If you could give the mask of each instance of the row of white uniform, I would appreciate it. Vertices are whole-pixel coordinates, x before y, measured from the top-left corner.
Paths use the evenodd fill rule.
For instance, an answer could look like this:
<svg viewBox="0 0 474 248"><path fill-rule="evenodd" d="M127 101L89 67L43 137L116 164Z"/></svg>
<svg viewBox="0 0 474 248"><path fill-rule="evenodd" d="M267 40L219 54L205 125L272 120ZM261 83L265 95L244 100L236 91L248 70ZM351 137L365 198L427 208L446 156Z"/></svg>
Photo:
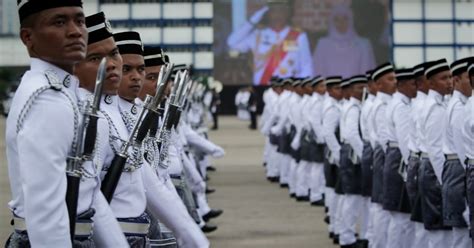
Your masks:
<svg viewBox="0 0 474 248"><path fill-rule="evenodd" d="M276 146L270 143L269 135L280 135L284 129L288 131L292 125L296 127L297 134L291 144L293 149L298 149L299 135L303 129L315 131L318 143L324 143L334 156L334 162L338 164L341 145L334 132L339 125L341 140L350 144L357 156L362 159L364 140L369 142L373 148L377 144L385 144L389 141L398 141L403 160L407 163L411 151L419 151L428 153L438 179L441 184L441 175L445 159L443 154L457 154L461 161L474 158L474 97L469 98L456 91L447 99L432 89L425 93L418 90L416 98L411 99L398 92L392 95L379 92L375 95L369 94L367 99L362 103L354 98L338 101L327 94L323 95L316 93L301 96L294 92L285 90L279 95L271 88L264 93L263 99L266 104L261 119L261 131L267 138L264 150L264 159L267 169L267 177L279 177L280 184L288 184L290 193L305 197L310 191L310 202L316 202L324 197L330 221L329 232L339 235L339 244L346 245L353 244L356 240L355 222L359 221L359 239L368 240L370 247L471 247L468 228L456 229L452 231L426 231L423 224L410 221L410 215L384 210L380 204L372 203L369 198L358 195L336 195L334 189L326 187L322 163L310 163L303 160L299 163L287 155L278 152ZM469 224L467 213L464 217Z"/></svg>

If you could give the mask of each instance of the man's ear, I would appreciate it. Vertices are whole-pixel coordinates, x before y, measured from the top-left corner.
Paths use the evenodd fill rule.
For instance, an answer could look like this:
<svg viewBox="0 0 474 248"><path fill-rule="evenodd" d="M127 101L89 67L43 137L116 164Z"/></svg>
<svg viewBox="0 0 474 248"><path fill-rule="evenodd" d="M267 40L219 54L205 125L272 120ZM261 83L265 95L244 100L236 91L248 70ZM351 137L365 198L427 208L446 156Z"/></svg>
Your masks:
<svg viewBox="0 0 474 248"><path fill-rule="evenodd" d="M28 28L22 27L20 30L20 37L23 43L27 48L31 48L32 46L32 37L33 35L32 28Z"/></svg>

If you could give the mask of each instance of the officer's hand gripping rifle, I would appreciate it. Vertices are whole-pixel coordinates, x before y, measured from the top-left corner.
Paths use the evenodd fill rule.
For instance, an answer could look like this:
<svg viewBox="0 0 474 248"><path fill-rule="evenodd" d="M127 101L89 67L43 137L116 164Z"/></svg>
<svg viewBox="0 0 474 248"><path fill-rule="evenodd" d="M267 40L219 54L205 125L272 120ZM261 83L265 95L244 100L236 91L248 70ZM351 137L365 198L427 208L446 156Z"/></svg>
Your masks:
<svg viewBox="0 0 474 248"><path fill-rule="evenodd" d="M102 179L101 191L106 199L110 204L129 155L128 154L129 148L133 145L140 145L147 133L151 123L154 119L153 114L145 120L146 117L151 112L155 113L163 94L168 79L171 73L173 65L171 64L166 67L165 75L163 76L164 68L160 72L159 79L160 83L157 87L157 91L152 100L149 96L146 101L145 106L141 111L133 129L132 130L128 139L122 146L121 151L115 155L107 172L103 180ZM145 113L148 109L148 114L145 116Z"/></svg>
<svg viewBox="0 0 474 248"><path fill-rule="evenodd" d="M92 160L92 156L95 146L97 132L98 112L100 108L100 99L106 74L106 60L104 57L99 66L97 74L92 104L86 100L83 122L79 127L76 145L75 156L68 158L67 168L66 172L67 176L67 182L66 203L68 211L71 241L74 242L78 200L79 192L79 186L82 174L82 166L85 161Z"/></svg>

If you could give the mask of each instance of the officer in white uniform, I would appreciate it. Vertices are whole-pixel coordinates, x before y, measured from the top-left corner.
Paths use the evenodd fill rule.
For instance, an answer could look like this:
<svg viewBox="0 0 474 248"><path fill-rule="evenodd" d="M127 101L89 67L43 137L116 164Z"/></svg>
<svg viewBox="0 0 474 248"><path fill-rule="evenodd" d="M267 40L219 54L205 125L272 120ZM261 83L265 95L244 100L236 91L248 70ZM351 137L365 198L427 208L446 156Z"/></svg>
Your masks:
<svg viewBox="0 0 474 248"><path fill-rule="evenodd" d="M401 69L396 70L397 90L393 95L392 99L387 105L385 121L381 127L384 134L387 138L387 144L383 176L383 191L384 196L383 201L383 206L390 214L390 220L387 235L387 247L411 247L414 236L414 226L410 219L411 208L407 192L404 181L405 173L405 167L408 163L409 156L408 141L410 132L414 131L414 123L410 115L411 111L410 101L416 96L417 87L412 69Z"/></svg>
<svg viewBox="0 0 474 248"><path fill-rule="evenodd" d="M335 191L338 175L338 169L340 157L340 147L339 139L340 133L339 129L340 109L339 103L342 98L342 90L340 85L343 78L336 76L333 77L327 77L325 81L328 93L323 106L323 122L322 127L324 140L326 145L325 154L324 169L326 184L325 195L328 208L329 226L330 237L336 238L340 231L336 225L337 211L339 199L339 195L336 195Z"/></svg>
<svg viewBox="0 0 474 248"><path fill-rule="evenodd" d="M72 75L74 65L86 57L87 33L81 1L49 1L47 5L42 1L19 1L18 5L21 27L20 36L31 57L30 70L25 73L14 97L6 125L6 150L12 199L9 203L9 207L13 214L14 231L5 247L95 247L91 239L92 219L95 209L97 213L95 220L101 224L110 223L110 237L100 235L96 237L105 244L125 244L117 231L118 226L98 189L99 181L94 172L95 161L84 163L81 171L84 175L80 184L74 245L71 241L68 212L65 201L67 184L66 175L66 166L69 157L74 156L77 143L79 125L82 125L82 116L78 104L79 80ZM48 23L58 23L53 29ZM116 237L116 241L111 241L111 237Z"/></svg>
<svg viewBox="0 0 474 248"><path fill-rule="evenodd" d="M372 71L368 71L366 74L367 82L367 98L363 101L361 111L360 126L361 136L364 144L362 157L361 160L361 193L363 197L363 201L361 211L361 223L368 223L367 230L364 237L362 234L360 237L361 242L365 243L364 246L368 246L368 242L373 232L372 226L373 220L372 215L370 215L370 210L375 203L371 203L372 181L373 151L371 143L370 130L372 130L371 125L374 122L369 118L374 115L371 115L373 103L377 92L377 88L375 82L371 79Z"/></svg>
<svg viewBox="0 0 474 248"><path fill-rule="evenodd" d="M418 174L420 159L421 119L420 117L428 91L430 87L429 82L424 74L425 70L428 66L429 62L418 64L413 70L418 90L416 98L413 99L411 103L411 117L414 123L414 132L409 132L409 136L408 149L410 150L410 154L407 169L407 173L406 186L408 195L410 200L411 212L411 219L415 226L415 237L413 241L413 247L426 247L428 244L427 232L424 227L422 218L421 203L421 198L419 195Z"/></svg>
<svg viewBox="0 0 474 248"><path fill-rule="evenodd" d="M125 169L121 176L115 193L111 202L111 206L123 229L131 246L136 247L144 246L144 238L148 232L148 219L144 212L146 208L154 217L159 219L172 229L181 247L208 247L209 243L197 226L187 213L183 205L176 204L171 206L165 203L172 203L175 197L157 177L152 168L144 162L141 149L133 147ZM124 32L113 35L124 61L123 71L124 75L119 91L120 97L105 97L108 108L104 111L110 126L109 130L123 141L129 138L130 133L136 121L135 116L139 110L134 101L140 91L145 72L145 64L142 56L143 52L139 35L135 32ZM112 140L111 144L112 150L118 150L121 146L114 146L116 141Z"/></svg>
<svg viewBox="0 0 474 248"><path fill-rule="evenodd" d="M396 91L396 79L392 63L385 63L373 70L372 77L379 90L374 101L372 113L373 114L371 135L375 144L373 158L373 177L372 202L377 203L372 209L372 214L374 215L373 230L374 230L372 240L368 241L375 247L383 247L386 245L387 237L387 229L389 225L389 212L383 209L383 171L387 138L382 131L383 130L382 126L385 121L386 115L386 110L388 103L391 99L391 95Z"/></svg>
<svg viewBox="0 0 474 248"><path fill-rule="evenodd" d="M348 102L347 102L341 115L341 137L342 143L340 159L340 169L343 192L344 192L342 210L342 227L339 239L339 244L343 247L356 247L358 242L356 236L356 224L359 217L363 201L361 194L361 168L360 161L362 157L363 149L363 143L361 137L359 124L361 108L361 102L367 81L365 75L357 75L349 79L349 91L351 96ZM367 223L361 223L361 231L364 237L367 229ZM362 245L366 242L360 242Z"/></svg>
<svg viewBox="0 0 474 248"><path fill-rule="evenodd" d="M469 235L466 222L463 217L463 213L466 208L466 203L465 199L466 193L465 187L466 171L457 152L457 144L462 143L459 135L455 135L455 133L460 133L460 128L459 124L465 116L463 116L463 108L472 92L467 70L468 62L474 58L474 57L457 60L451 64L451 71L453 76L454 90L447 106L445 128L443 136L443 147L442 149L446 159L442 172L442 191L443 213L443 224L453 228L452 235L452 243L450 247L471 247L472 245Z"/></svg>
<svg viewBox="0 0 474 248"><path fill-rule="evenodd" d="M291 170L294 166L294 160L291 155L290 123L291 119L291 109L293 105L295 98L294 88L292 84L294 80L289 78L283 82L286 85L284 94L279 105L278 115L274 117L279 121L270 128L270 134L277 135L279 138L279 145L278 152L283 154L282 159L280 162L280 185L283 187L288 187L291 189L292 185Z"/></svg>
<svg viewBox="0 0 474 248"><path fill-rule="evenodd" d="M308 77L309 78L301 79L299 84L296 88L296 93L299 98L299 102L295 104L293 109L291 110L293 114L291 120L293 125L296 129L296 133L291 145L293 149L296 153L297 159L297 164L293 171L294 179L294 191L296 195L296 201L309 201L309 186L307 178L310 173L311 166L308 155L304 159L302 156L302 149L306 149L308 146L302 147L301 143L303 135L301 134L305 133L305 122L305 116L307 112L306 108L311 107L309 104L310 96L313 90L305 86L310 84L312 79Z"/></svg>
<svg viewBox="0 0 474 248"><path fill-rule="evenodd" d="M312 76L312 65L311 54L307 34L298 29L289 26L289 22L291 14L289 8L291 1L279 0L269 0L268 5L259 10L245 23L228 37L227 43L231 49L241 52L253 51L254 69L253 81L255 85L268 85L271 77L276 76L283 78L292 77L305 77ZM267 26L260 28L257 24L264 18L267 22Z"/></svg>
<svg viewBox="0 0 474 248"><path fill-rule="evenodd" d="M271 87L265 92L263 97L265 105L262 115L260 119L261 131L266 137L266 141L264 151L264 166L266 166L266 175L268 180L272 182L279 182L279 171L277 165L279 161L275 161L277 150L277 146L278 142L275 136L266 135L264 128L269 125L274 123L270 123L272 116L276 113L273 113L276 107L277 101L283 90L281 82L283 81L278 78L273 78Z"/></svg>
<svg viewBox="0 0 474 248"><path fill-rule="evenodd" d="M312 139L314 151L310 152L313 154L311 162L311 171L309 174L310 200L312 206L323 206L325 202L324 201L323 196L325 189L324 166L324 138L322 130L323 119L323 108L326 91L326 85L323 77L317 76L312 79L311 86L313 90L312 98L310 103L309 114L305 115L308 123L308 128L313 135Z"/></svg>
<svg viewBox="0 0 474 248"><path fill-rule="evenodd" d="M261 132L276 140L273 142L277 143L277 151L274 156L274 160L270 161L274 164L269 167L275 169L275 173L279 176L279 182L281 187L288 187L288 171L287 169L290 162L290 157L282 150L283 140L282 134L271 133L271 129L280 122L281 119L285 119L287 114L288 109L286 103L291 94L290 87L291 81L291 78L282 79L280 83L283 90L274 104L271 117L269 119L264 125ZM284 133L286 136L286 129Z"/></svg>
<svg viewBox="0 0 474 248"><path fill-rule="evenodd" d="M459 123L460 129L460 144L465 155L461 157L465 162L467 173L466 183L467 185L467 190L468 210L464 214L465 219L469 221L471 242L474 236L474 231L473 227L474 221L473 219L474 205L474 150L471 145L474 144L474 98L472 95L468 100L464 107L463 112L464 119ZM471 60L468 66L468 72L470 80L471 85L474 89L474 61Z"/></svg>
<svg viewBox="0 0 474 248"><path fill-rule="evenodd" d="M445 123L446 117L446 104L443 100L443 97L452 91L452 80L449 65L445 59L434 61L425 69L425 75L430 82L431 88L425 101L421 115L420 149L421 153L421 162L418 177L421 192L421 202L423 222L426 230L428 230L428 247L449 247L451 243L451 229L443 224L443 216L442 195L441 191L443 166L446 159L443 153L443 134L442 130L446 128Z"/></svg>

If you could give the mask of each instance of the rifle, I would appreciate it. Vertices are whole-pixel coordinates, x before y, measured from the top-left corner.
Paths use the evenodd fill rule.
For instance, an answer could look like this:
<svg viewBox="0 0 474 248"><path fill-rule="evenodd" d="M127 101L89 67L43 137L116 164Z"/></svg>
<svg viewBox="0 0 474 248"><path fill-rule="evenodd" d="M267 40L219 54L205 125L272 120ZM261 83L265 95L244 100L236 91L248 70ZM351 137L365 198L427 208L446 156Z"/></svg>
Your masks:
<svg viewBox="0 0 474 248"><path fill-rule="evenodd" d="M187 71L182 72L178 72L176 75L173 88L170 97L169 102L164 115L163 122L160 128L157 139L158 141L158 145L161 149L160 154L159 161L158 165L162 168L167 168L167 165L165 163L168 153L169 142L171 131L176 120L179 114L180 102L181 102L185 92L183 89L186 83Z"/></svg>
<svg viewBox="0 0 474 248"><path fill-rule="evenodd" d="M81 166L85 161L92 160L92 156L95 146L97 132L98 112L100 108L100 99L106 74L106 58L103 58L98 69L92 103L86 100L86 109L84 113L83 125L80 125L76 142L77 146L74 156L68 158L66 173L67 177L67 182L66 203L68 211L71 241L74 242L77 211L80 181L82 176Z"/></svg>

